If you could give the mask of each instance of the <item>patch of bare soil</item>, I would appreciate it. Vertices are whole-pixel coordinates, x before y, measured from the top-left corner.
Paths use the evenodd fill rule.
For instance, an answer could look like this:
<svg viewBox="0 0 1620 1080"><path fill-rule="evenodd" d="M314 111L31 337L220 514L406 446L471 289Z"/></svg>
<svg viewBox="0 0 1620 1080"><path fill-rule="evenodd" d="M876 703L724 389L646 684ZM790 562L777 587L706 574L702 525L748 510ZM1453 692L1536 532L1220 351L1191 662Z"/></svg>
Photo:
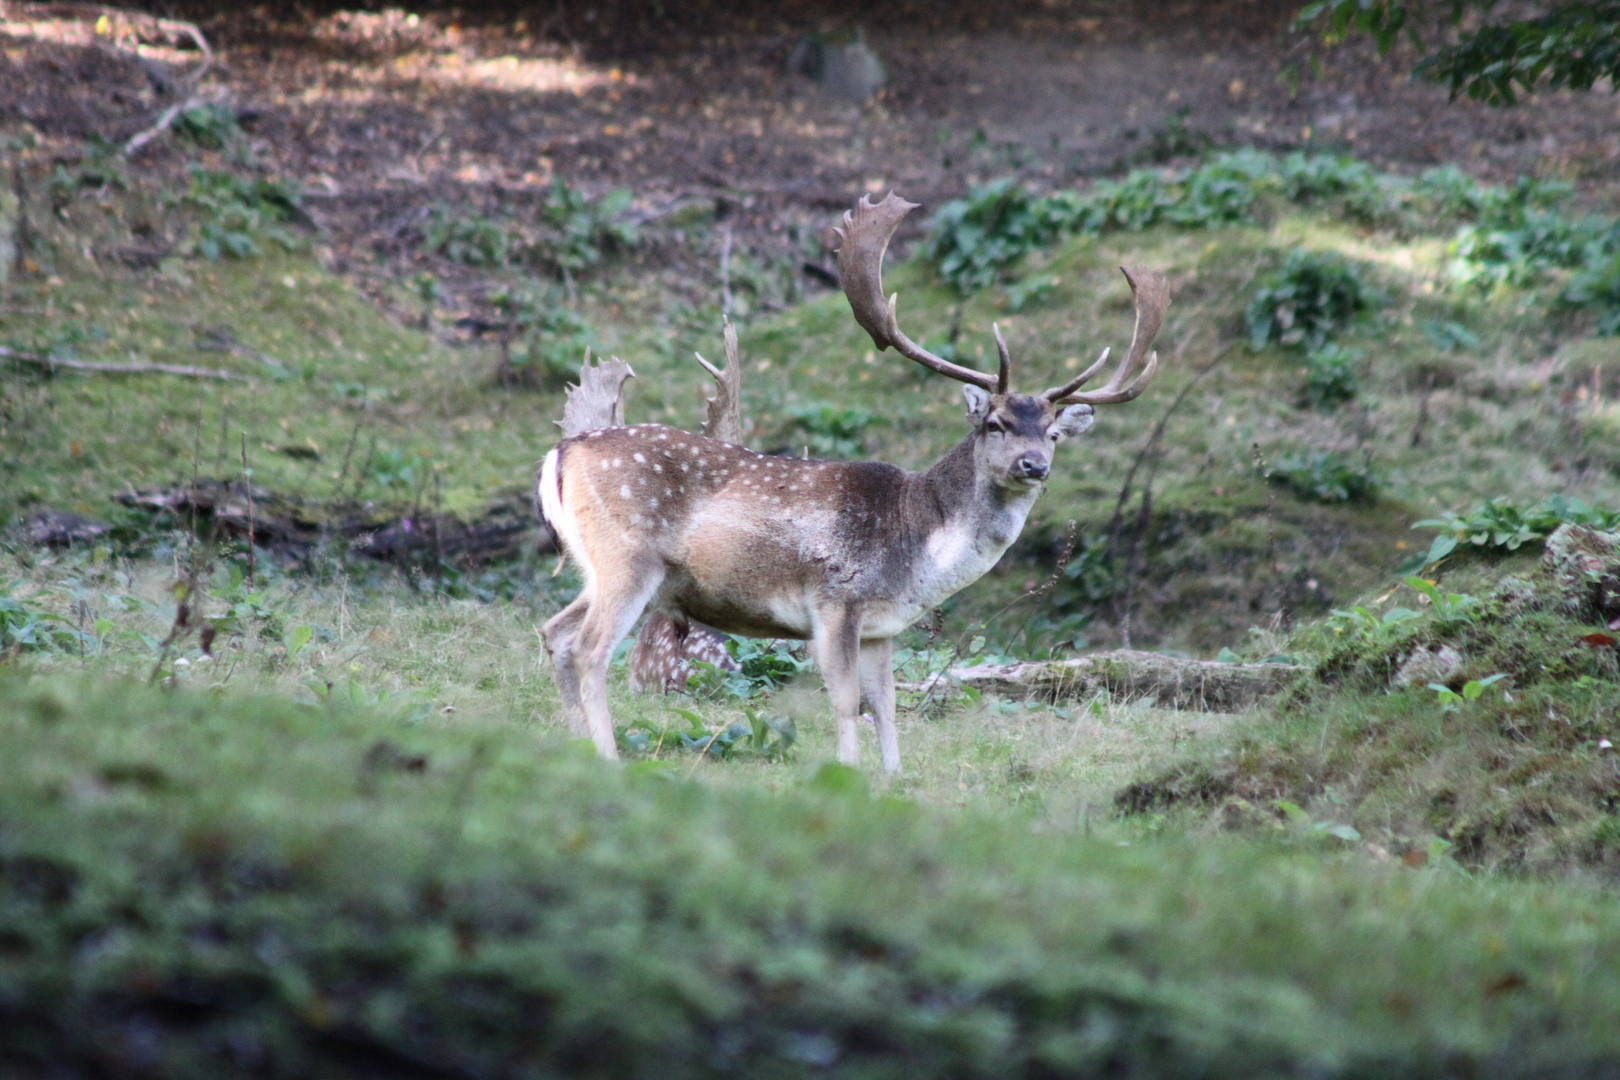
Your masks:
<svg viewBox="0 0 1620 1080"><path fill-rule="evenodd" d="M240 10L201 21L219 56L203 87L235 106L252 136L264 169L304 183L311 211L339 268L419 261L414 232L432 207L532 206L554 176L589 192L629 186L643 221L662 221L695 204L730 224L741 249L766 259L816 258L818 236L859 193L895 188L930 208L983 180L1008 175L1051 188L1210 145L1338 148L1402 171L1452 161L1487 179L1550 173L1600 188L1620 166L1620 101L1608 94L1548 93L1508 111L1448 100L1443 89L1409 80L1412 58L1399 50L1385 61L1354 45L1329 51L1320 76L1291 80L1312 44L1286 30L1295 5L1248 0L1207 3L1098 5L1052 2L1021 5L953 5L864 14L860 30L887 70L887 85L864 104L837 99L787 68L795 46L808 34L857 28L847 6L814 4L696 7L686 26L619 4L595 27L591 11L496 18L349 12L286 19ZM140 60L60 29L77 18L84 30L94 10L66 5L5 5L0 110L64 147L93 135L124 138L148 125L171 101L173 69L186 58L153 53ZM190 148L157 139L137 158L142 168L178 170ZM670 251L669 258L713 267L718 253ZM679 250L688 238L676 229L665 245Z"/></svg>

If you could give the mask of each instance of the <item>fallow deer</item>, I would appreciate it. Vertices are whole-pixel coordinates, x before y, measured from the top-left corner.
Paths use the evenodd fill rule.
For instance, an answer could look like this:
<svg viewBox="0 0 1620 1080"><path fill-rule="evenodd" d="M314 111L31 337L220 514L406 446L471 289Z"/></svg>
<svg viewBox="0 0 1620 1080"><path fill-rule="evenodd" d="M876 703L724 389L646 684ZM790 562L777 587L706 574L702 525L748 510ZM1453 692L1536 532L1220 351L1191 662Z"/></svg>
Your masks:
<svg viewBox="0 0 1620 1080"><path fill-rule="evenodd" d="M1068 383L1032 396L1010 391L1010 354L996 329L1000 371L994 375L959 366L928 352L899 330L895 296L884 301L880 268L890 237L913 205L891 194L876 205L865 197L844 218L838 257L842 281L855 318L876 344L963 383L971 427L967 437L926 472L913 473L889 465L776 458L651 423L598 431L562 441L542 462L537 495L546 519L583 572L584 588L542 631L571 729L592 738L602 757L617 758L606 687L606 669L615 646L648 606L736 634L810 640L836 715L839 760L858 763L857 720L863 694L875 716L882 766L892 774L900 767L891 658L892 638L922 614L986 573L1017 538L1049 472L1055 443L1092 427L1094 406L1127 402L1140 394L1156 372L1157 354L1148 351L1169 302L1166 279L1139 267L1123 270L1136 298L1136 325L1129 352L1105 386L1087 393L1077 391L1105 365L1109 353Z"/></svg>

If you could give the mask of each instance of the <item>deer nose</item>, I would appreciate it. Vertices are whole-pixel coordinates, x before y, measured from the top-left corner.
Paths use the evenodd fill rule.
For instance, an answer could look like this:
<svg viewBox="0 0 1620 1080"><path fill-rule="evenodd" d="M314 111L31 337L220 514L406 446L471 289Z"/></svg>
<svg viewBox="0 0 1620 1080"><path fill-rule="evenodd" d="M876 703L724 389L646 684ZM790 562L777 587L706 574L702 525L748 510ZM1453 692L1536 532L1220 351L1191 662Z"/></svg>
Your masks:
<svg viewBox="0 0 1620 1080"><path fill-rule="evenodd" d="M1015 462L1013 471L1016 476L1034 480L1043 480L1049 472L1049 466L1046 460L1042 455L1031 453L1022 456Z"/></svg>

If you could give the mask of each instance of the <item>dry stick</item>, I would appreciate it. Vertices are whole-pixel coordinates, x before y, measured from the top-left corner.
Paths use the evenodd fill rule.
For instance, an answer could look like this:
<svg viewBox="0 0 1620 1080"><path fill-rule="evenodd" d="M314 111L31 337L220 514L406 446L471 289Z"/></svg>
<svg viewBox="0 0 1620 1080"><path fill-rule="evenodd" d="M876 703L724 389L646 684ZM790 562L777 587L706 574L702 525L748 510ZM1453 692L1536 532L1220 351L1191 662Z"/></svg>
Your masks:
<svg viewBox="0 0 1620 1080"><path fill-rule="evenodd" d="M251 473L248 464L245 432L241 432L241 458L243 482L248 506L247 564L246 575L248 584L253 584L255 574L255 509Z"/></svg>
<svg viewBox="0 0 1620 1080"><path fill-rule="evenodd" d="M723 230L723 242L720 268L722 292L722 312L724 316L729 317L732 310L732 297L729 276L729 261L732 242L732 232L728 223Z"/></svg>
<svg viewBox="0 0 1620 1080"><path fill-rule="evenodd" d="M0 346L0 357L23 363L33 364L54 372L56 368L110 374L128 375L141 374L167 374L195 378L208 378L232 381L249 381L243 376L222 370L154 363L113 364L100 362L60 359Z"/></svg>

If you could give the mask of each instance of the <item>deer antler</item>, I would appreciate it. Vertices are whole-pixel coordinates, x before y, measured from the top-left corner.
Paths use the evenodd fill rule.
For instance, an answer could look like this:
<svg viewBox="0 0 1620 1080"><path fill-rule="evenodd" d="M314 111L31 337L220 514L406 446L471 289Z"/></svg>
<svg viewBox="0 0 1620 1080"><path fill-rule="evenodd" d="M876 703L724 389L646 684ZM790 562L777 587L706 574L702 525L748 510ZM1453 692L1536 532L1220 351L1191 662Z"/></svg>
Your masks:
<svg viewBox="0 0 1620 1080"><path fill-rule="evenodd" d="M1135 296L1136 318L1132 341L1127 355L1105 386L1087 393L1074 392L1092 378L1106 362L1109 352L1106 348L1096 363L1067 384L1046 390L1041 396L1059 405L1077 404L1106 405L1129 401L1140 394L1156 373L1157 353L1148 351L1160 327L1170 299L1168 282L1162 274L1140 267L1120 267ZM1139 370L1129 385L1124 383Z"/></svg>
<svg viewBox="0 0 1620 1080"><path fill-rule="evenodd" d="M950 378L996 392L1005 392L1009 368L1005 347L997 340L1002 360L999 378L946 361L915 343L900 330L897 319L897 293L885 302L881 280L881 266L886 248L901 219L917 206L891 193L875 205L864 195L854 210L845 212L842 228L836 230L840 238L838 261L840 276L856 321L867 331L880 351L892 347L904 356Z"/></svg>
<svg viewBox="0 0 1620 1080"><path fill-rule="evenodd" d="M604 428L621 427L625 424L623 390L624 381L635 376L628 363L616 357L592 365L590 351L587 347L578 386L567 386L563 420L557 422L565 438Z"/></svg>
<svg viewBox="0 0 1620 1080"><path fill-rule="evenodd" d="M740 412L741 367L735 326L727 319L724 328L725 368L717 369L699 354L694 354L697 360L714 379L717 385L716 397L706 399L707 417L702 426L702 434L712 439L731 444L742 444L742 434Z"/></svg>

